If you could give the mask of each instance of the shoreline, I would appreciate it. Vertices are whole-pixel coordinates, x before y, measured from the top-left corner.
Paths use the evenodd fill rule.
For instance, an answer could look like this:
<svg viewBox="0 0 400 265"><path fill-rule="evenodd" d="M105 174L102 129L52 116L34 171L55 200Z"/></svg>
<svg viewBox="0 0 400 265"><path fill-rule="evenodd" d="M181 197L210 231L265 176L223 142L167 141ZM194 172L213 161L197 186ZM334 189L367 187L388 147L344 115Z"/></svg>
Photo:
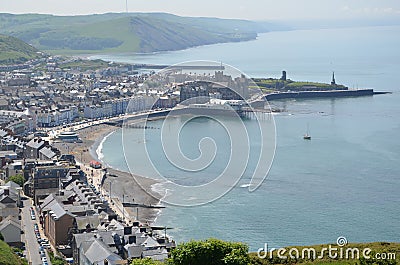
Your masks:
<svg viewBox="0 0 400 265"><path fill-rule="evenodd" d="M74 155L77 162L87 174L88 182L93 183L103 196L109 200L111 208L120 216L124 216L127 222L137 221L136 214L139 213L139 222L153 224L160 213L160 209L141 207L122 207L122 201L148 205L159 205L163 195L156 193L152 186L161 182L147 177L132 174L122 170L110 167L103 163L102 159L98 156L97 150L104 140L120 128L110 125L100 124L91 126L87 128L76 130L83 143L70 143L58 142L53 144L63 153L69 153ZM102 169L93 169L88 165L91 160L101 161L103 165ZM104 168L106 168L107 174L102 184L101 180L104 173ZM110 200L110 186L112 200Z"/></svg>

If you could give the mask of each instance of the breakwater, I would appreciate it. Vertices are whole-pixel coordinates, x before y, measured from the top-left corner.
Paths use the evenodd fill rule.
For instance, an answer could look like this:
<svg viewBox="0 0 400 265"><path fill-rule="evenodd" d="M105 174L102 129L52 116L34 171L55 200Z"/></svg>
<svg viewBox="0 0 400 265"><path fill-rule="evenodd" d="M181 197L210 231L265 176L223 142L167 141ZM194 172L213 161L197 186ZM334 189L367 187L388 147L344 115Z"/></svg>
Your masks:
<svg viewBox="0 0 400 265"><path fill-rule="evenodd" d="M372 89L362 89L358 90L343 90L321 91L306 91L292 92L288 92L274 93L265 95L265 99L269 101L273 100L288 99L301 99L324 98L347 97L348 97L371 96L375 94L385 94L389 92L376 92Z"/></svg>

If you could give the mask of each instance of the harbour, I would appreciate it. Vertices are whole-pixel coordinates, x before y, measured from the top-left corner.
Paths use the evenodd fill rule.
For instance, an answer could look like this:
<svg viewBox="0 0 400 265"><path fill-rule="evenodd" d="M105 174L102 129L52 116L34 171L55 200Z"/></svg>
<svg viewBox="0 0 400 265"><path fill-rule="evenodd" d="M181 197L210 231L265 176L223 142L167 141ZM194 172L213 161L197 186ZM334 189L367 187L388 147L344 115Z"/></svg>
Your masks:
<svg viewBox="0 0 400 265"><path fill-rule="evenodd" d="M400 43L392 33L398 31L398 27L369 29L343 29L287 32L261 35L259 41L194 49L155 56L135 56L135 60L169 64L201 58L208 54L224 55L223 50L228 50L237 57L221 56L221 60L239 67L243 71L252 76L260 77L268 75L279 76L282 68L290 71L292 79L299 80L328 81L330 71L335 70L337 82L348 84L352 91L359 87L372 87L375 95L368 91L365 96L292 98L268 100L272 109L282 110L273 114L277 130L277 147L275 160L267 179L256 192L248 193L249 178L247 174L230 193L214 203L197 208L166 207L156 219L156 223L176 228L168 232L178 242L215 236L228 240L248 242L254 252L266 242L271 246L314 244L335 240L339 234L343 234L353 242L360 242L381 240L396 241L393 236L397 228L394 221L398 219L395 213L399 200L395 189L398 185L399 168L397 164L399 143L396 135L399 125L396 118L400 111L398 107L397 68L392 64L395 45L384 50L376 48L383 40L387 43ZM118 163L118 159L125 160L114 147L121 143L122 134L117 131L103 144L104 162L121 169L129 170L124 163ZM222 133L214 124L201 119L196 121L185 135L188 142L194 142L193 135L214 133L214 137ZM316 48L331 58L337 58L332 48L344 42L353 53L345 49L339 59L328 61L313 57ZM308 44L299 47L301 54L307 54L307 60L296 54L283 54L278 51L291 49L291 44L281 44L285 40L289 42L294 38ZM189 179L182 172L166 171L166 175L191 185L197 182L198 176ZM146 133L148 149L158 145L153 138L158 130L150 130ZM134 168L136 173L154 177L145 166ZM362 50L354 40L353 34L367 40ZM306 124L310 124L311 142L303 140ZM248 52L252 50L264 51L265 44L272 50L265 52L265 58L260 58L261 52ZM377 61L376 66L360 62L372 57ZM161 127L162 119L147 124L156 127ZM164 183L155 184L156 190L163 191ZM142 156L131 154L132 159L140 161ZM134 140L137 136L133 130L128 132ZM379 91L387 91L393 94L379 95ZM193 159L198 153L191 149ZM136 143L131 150L144 143ZM345 40L338 37L347 34ZM380 55L369 54L372 50ZM153 153L162 153L158 148ZM119 56L114 56L112 60L118 60ZM309 39L317 40L309 44ZM372 35L380 37L371 39Z"/></svg>

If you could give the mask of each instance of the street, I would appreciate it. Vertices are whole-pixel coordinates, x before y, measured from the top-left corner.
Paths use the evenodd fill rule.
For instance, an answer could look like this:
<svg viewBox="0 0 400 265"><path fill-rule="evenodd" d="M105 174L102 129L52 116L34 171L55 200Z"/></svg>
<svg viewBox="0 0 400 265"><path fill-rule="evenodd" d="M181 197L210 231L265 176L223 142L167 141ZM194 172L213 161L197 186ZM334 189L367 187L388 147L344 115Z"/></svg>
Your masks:
<svg viewBox="0 0 400 265"><path fill-rule="evenodd" d="M39 223L37 214L36 216L36 220L32 220L31 217L30 207L32 207L31 200L25 197L22 201L23 202L23 206L21 214L22 228L25 232L24 235L26 246L26 257L28 261L28 264L35 265L42 265L42 261L39 252L39 246L34 230L34 224ZM51 264L47 254L48 264Z"/></svg>

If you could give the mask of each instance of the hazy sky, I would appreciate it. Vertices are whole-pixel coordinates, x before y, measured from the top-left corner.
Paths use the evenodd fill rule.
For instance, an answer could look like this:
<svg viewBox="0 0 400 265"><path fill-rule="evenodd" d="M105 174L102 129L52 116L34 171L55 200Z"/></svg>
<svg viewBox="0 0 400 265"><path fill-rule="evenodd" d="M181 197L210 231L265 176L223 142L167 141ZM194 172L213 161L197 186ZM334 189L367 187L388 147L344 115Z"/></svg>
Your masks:
<svg viewBox="0 0 400 265"><path fill-rule="evenodd" d="M199 1L191 0L128 0L129 12L166 12L186 16L209 16L227 18L239 18L260 20L277 19L283 20L292 19L302 19L325 18L329 19L362 18L377 18L382 17L400 16L400 0L224 0L203 0ZM83 14L105 13L110 12L124 12L126 8L126 0L0 0L0 12L13 13L43 13L60 15Z"/></svg>

